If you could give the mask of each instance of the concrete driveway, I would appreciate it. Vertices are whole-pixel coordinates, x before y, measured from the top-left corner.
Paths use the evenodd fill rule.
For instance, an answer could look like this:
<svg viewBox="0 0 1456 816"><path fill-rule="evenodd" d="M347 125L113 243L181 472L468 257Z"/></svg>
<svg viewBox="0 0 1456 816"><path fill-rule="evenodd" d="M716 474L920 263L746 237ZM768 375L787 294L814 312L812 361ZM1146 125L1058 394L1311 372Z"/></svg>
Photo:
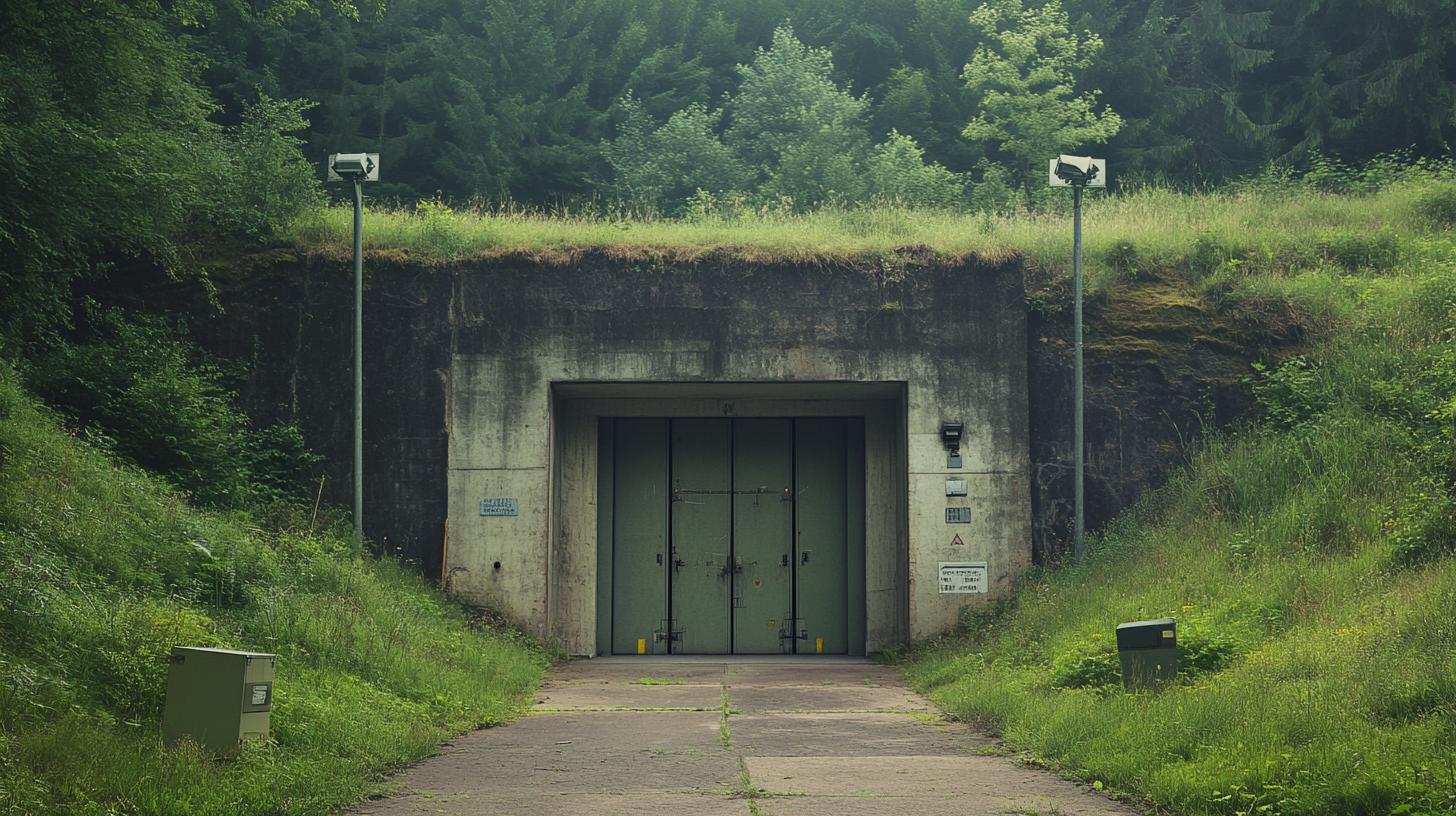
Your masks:
<svg viewBox="0 0 1456 816"><path fill-rule="evenodd" d="M531 715L509 725L468 734L399 776L396 796L360 805L356 814L614 814L774 816L885 814L1032 814L1074 816L1137 813L1091 791L997 754L995 742L971 728L945 720L926 700L909 690L895 671L858 658L603 658L573 662L556 668L541 689Z"/></svg>

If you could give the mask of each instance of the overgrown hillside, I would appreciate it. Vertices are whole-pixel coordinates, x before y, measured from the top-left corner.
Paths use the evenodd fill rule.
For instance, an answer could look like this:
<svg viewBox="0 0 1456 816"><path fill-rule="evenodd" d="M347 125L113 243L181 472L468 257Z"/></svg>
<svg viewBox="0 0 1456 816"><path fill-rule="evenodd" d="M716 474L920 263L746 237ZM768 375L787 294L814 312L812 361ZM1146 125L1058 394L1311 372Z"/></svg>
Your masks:
<svg viewBox="0 0 1456 816"><path fill-rule="evenodd" d="M1386 185L1380 192L1334 200L1294 189L1285 210L1305 213L1304 225L1282 223L1271 237L1268 200L1247 202L1248 230L1182 234L1182 270L1211 292L1258 302L1287 302L1318 319L1308 355L1251 374L1262 421L1209 439L1170 484L1118 518L1092 545L1088 563L1045 572L1026 580L1014 603L966 619L963 633L915 649L905 667L916 686L957 717L990 724L1010 746L1095 785L1179 814L1425 814L1456 811L1456 360L1456 185L1441 176ZM1178 618L1181 682L1160 694L1125 694L1119 687L1114 625L1163 615ZM1139 258L1143 237L1125 233L1129 256ZM1116 276L1103 275L1109 297L1117 299ZM1190 213L1174 210L1167 219L1176 224Z"/></svg>
<svg viewBox="0 0 1456 816"><path fill-rule="evenodd" d="M350 552L347 533L312 521L307 512L272 517L196 509L177 489L62 429L61 418L26 395L13 368L0 363L0 814L112 814L327 813L370 792L387 769L428 755L446 738L471 727L502 722L518 714L547 663L541 650L519 637L477 626L419 577L393 561L357 557ZM159 724L169 650L179 643L249 649L279 654L272 746L250 748L235 762L212 761L191 750L162 752Z"/></svg>

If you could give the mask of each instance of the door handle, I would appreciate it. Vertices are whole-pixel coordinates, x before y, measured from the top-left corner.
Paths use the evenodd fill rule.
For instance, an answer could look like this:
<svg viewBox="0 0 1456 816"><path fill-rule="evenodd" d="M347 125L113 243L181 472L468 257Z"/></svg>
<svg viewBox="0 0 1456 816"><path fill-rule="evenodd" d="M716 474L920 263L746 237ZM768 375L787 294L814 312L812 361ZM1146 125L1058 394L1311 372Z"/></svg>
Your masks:
<svg viewBox="0 0 1456 816"><path fill-rule="evenodd" d="M657 565L663 565L663 555L660 553L656 553L656 561Z"/></svg>
<svg viewBox="0 0 1456 816"><path fill-rule="evenodd" d="M801 564L809 564L811 551L805 550L801 552Z"/></svg>
<svg viewBox="0 0 1456 816"><path fill-rule="evenodd" d="M790 566L790 556L787 554L783 554L781 565L785 567Z"/></svg>

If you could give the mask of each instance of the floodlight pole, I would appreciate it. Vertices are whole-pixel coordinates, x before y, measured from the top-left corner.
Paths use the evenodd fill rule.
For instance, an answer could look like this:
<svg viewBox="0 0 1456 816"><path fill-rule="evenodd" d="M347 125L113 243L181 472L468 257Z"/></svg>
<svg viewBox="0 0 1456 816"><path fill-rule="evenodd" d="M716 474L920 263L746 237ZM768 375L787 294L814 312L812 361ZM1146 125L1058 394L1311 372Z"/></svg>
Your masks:
<svg viewBox="0 0 1456 816"><path fill-rule="evenodd" d="M1074 370L1073 374L1074 404L1074 523L1073 556L1075 562L1080 563L1085 560L1084 469L1084 379L1083 356L1083 299L1081 229L1081 203L1084 184L1073 184L1073 218L1074 236L1073 259L1074 309Z"/></svg>
<svg viewBox="0 0 1456 816"><path fill-rule="evenodd" d="M356 552L363 551L363 362L363 315L362 300L363 296L362 249L362 197L363 175L354 175L353 187L354 319L353 343L354 357L354 379L353 402L354 425L353 432L353 508L354 546Z"/></svg>

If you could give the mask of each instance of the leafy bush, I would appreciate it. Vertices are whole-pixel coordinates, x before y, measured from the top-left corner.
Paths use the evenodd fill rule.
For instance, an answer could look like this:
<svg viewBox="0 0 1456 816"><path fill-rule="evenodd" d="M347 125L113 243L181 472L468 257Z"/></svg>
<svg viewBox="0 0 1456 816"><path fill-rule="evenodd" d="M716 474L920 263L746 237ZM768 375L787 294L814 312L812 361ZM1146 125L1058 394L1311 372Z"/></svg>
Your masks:
<svg viewBox="0 0 1456 816"><path fill-rule="evenodd" d="M1395 267L1400 259L1400 246L1394 231L1387 227L1373 233L1346 230L1338 231L1322 242L1321 249L1328 259L1350 272L1365 270L1385 270Z"/></svg>
<svg viewBox="0 0 1456 816"><path fill-rule="evenodd" d="M99 433L116 452L138 465L161 475L205 504L234 507L253 500L272 500L294 495L317 458L307 450L296 427L281 424L255 431L234 404L235 395L223 384L230 378L223 365L207 356L164 319L92 307L80 340L55 343L28 368L28 380L36 392L82 425Z"/></svg>
<svg viewBox="0 0 1456 816"><path fill-rule="evenodd" d="M1235 654L1237 641L1227 634L1206 632L1202 627L1183 627L1177 632L1178 664L1179 680L1189 680L1220 671L1230 664Z"/></svg>
<svg viewBox="0 0 1456 816"><path fill-rule="evenodd" d="M1456 183L1449 182L1436 185L1418 195L1414 202L1414 209L1418 216L1429 225L1439 228L1447 228L1456 227Z"/></svg>
<svg viewBox="0 0 1456 816"><path fill-rule="evenodd" d="M1252 365L1257 375L1252 382L1252 391L1263 412L1266 423L1275 429L1288 430L1303 425L1331 407L1314 367L1306 357L1294 357L1282 363L1272 370L1262 363L1257 362Z"/></svg>
<svg viewBox="0 0 1456 816"><path fill-rule="evenodd" d="M1120 659L1116 648L1100 643L1084 642L1054 659L1050 668L1053 685L1062 688L1110 688L1121 685L1121 672Z"/></svg>
<svg viewBox="0 0 1456 816"><path fill-rule="evenodd" d="M316 178L316 171L303 152L303 141L294 134L307 130L309 123L304 114L315 105L308 100L277 100L260 93L257 99L244 105L239 125L225 131L213 150L213 157L206 169L212 176L209 188L215 198L209 202L204 224L194 226L193 232L219 237L251 240L275 238L283 226L323 204L325 199Z"/></svg>
<svg viewBox="0 0 1456 816"><path fill-rule="evenodd" d="M1402 495L1396 505L1388 508L1382 513L1381 526L1388 539L1394 564L1403 567L1416 566L1443 555L1456 554L1456 501L1442 490L1438 484L1430 483L1415 491Z"/></svg>
<svg viewBox="0 0 1456 816"><path fill-rule="evenodd" d="M1229 262L1238 258L1234 248L1209 235L1200 235L1195 241L1187 259L1188 268L1201 277L1210 277L1224 269Z"/></svg>
<svg viewBox="0 0 1456 816"><path fill-rule="evenodd" d="M701 192L715 197L751 187L750 173L744 164L719 138L715 130L722 113L710 113L703 105L694 105L673 114L666 123L656 127L645 111L641 102L629 93L617 105L624 115L617 138L603 146L603 153L614 172L619 190L630 201L645 208L659 208L676 215L692 197Z"/></svg>
<svg viewBox="0 0 1456 816"><path fill-rule="evenodd" d="M964 203L966 181L960 174L954 173L937 163L925 163L923 150L911 137L892 130L884 142L874 147L867 162L868 181L871 194L911 207L926 208L949 208Z"/></svg>
<svg viewBox="0 0 1456 816"><path fill-rule="evenodd" d="M1125 276L1130 275L1138 270L1140 259L1138 248L1133 241L1126 239L1118 239L1105 251L1105 261L1109 267L1118 273Z"/></svg>

